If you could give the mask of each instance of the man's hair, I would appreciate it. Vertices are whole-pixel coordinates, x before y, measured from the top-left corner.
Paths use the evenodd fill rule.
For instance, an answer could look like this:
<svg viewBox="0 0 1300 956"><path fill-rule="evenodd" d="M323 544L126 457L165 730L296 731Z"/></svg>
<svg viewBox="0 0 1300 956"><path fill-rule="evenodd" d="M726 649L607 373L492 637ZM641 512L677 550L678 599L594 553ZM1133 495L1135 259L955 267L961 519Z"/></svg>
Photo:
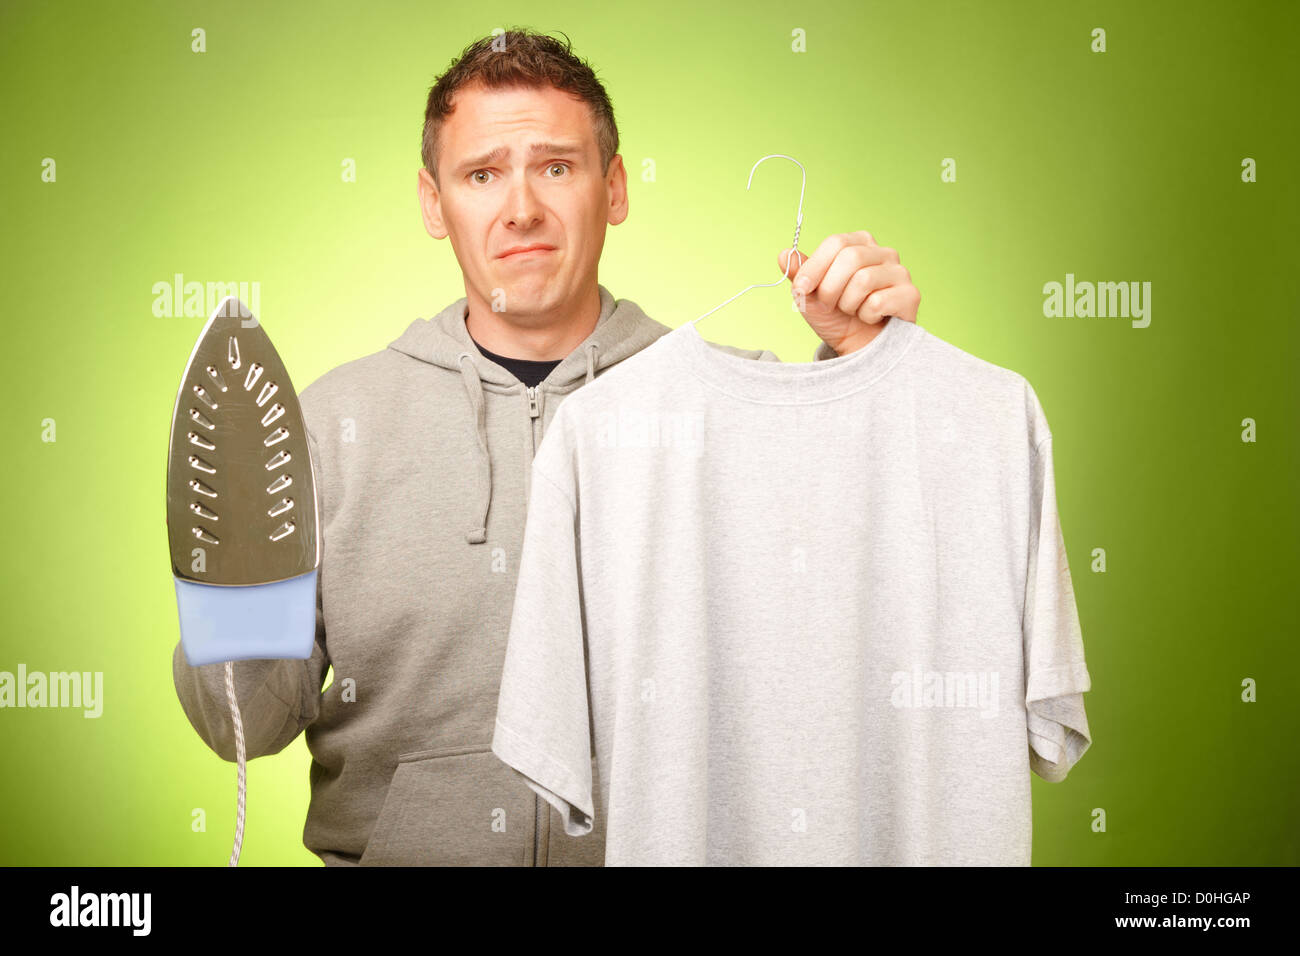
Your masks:
<svg viewBox="0 0 1300 956"><path fill-rule="evenodd" d="M568 37L562 42L550 36L522 29L510 29L496 36L486 36L469 45L431 87L427 99L421 149L423 164L440 188L437 170L439 128L454 109L452 99L457 90L475 86L491 89L519 87L553 87L584 100L590 108L603 172L608 173L610 162L618 150L619 140L612 106L604 88L589 65L572 53Z"/></svg>

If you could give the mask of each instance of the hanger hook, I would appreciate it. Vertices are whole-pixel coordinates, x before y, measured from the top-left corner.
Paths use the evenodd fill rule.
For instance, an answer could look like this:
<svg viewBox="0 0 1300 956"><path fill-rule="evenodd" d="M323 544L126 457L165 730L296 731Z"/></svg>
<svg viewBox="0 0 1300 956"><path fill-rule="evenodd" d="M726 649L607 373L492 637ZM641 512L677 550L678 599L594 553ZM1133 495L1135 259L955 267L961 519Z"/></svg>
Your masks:
<svg viewBox="0 0 1300 956"><path fill-rule="evenodd" d="M793 255L798 255L800 268L805 260L797 248L802 224L802 209L806 184L806 171L801 163L786 154L770 154L759 159L751 169L746 188L750 190L755 172L760 164L770 158L787 158L801 169L802 180L792 249ZM704 318L720 309L754 288L772 287L790 279L789 267L795 256L787 257L782 278L769 283L758 283L752 284L695 319L688 321L687 325L695 326Z"/></svg>
<svg viewBox="0 0 1300 956"><path fill-rule="evenodd" d="M800 168L802 180L792 248L799 257L799 264L802 265L803 257L797 250L802 223L802 207L806 185L806 171L802 164L792 157L785 154L770 154L759 159L751 169L746 188L750 189L755 172L761 163L772 158L783 158L791 161ZM784 272L783 279L788 279L790 259L788 257ZM778 283L770 283L774 285Z"/></svg>

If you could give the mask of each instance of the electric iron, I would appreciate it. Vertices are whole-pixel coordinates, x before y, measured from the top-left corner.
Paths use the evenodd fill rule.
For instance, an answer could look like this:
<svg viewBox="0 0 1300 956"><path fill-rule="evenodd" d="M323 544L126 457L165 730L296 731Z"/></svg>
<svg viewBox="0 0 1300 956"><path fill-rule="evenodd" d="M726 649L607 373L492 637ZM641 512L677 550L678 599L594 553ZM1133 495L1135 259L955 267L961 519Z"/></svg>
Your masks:
<svg viewBox="0 0 1300 956"><path fill-rule="evenodd" d="M226 661L226 689L234 720L239 768L239 797L236 840L229 865L237 865L243 826L245 749L231 662L246 659L308 659L311 655L315 637L317 580L321 556L315 471L299 401L282 361L264 330L240 300L229 295L220 303L200 333L183 374L173 410L167 468L167 528L184 655L191 666Z"/></svg>

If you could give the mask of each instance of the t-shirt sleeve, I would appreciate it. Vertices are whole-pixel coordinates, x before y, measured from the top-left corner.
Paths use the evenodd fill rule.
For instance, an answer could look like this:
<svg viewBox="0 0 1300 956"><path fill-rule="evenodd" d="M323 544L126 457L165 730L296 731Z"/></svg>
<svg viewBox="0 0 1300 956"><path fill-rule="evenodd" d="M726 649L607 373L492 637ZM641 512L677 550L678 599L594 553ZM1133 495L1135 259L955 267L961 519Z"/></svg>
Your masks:
<svg viewBox="0 0 1300 956"><path fill-rule="evenodd" d="M568 835L581 836L591 832L594 818L586 657L576 532L576 505L565 482L554 479L541 467L545 459L540 450L534 462L522 551L491 749L524 778L528 786L558 810Z"/></svg>
<svg viewBox="0 0 1300 956"><path fill-rule="evenodd" d="M1090 677L1085 662L1081 630L1056 501L1052 447L1050 434L1038 443L1033 465L1028 568L1023 621L1029 758L1031 770L1047 781L1061 782L1092 743L1082 694L1090 689Z"/></svg>

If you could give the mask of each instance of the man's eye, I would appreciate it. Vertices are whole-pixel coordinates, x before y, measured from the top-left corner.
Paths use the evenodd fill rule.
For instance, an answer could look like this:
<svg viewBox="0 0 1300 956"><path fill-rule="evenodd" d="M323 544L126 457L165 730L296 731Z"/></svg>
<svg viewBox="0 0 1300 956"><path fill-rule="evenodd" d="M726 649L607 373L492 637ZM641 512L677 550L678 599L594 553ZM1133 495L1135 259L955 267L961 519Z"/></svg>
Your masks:
<svg viewBox="0 0 1300 956"><path fill-rule="evenodd" d="M486 169L474 170L470 175L473 182L481 184L486 181L475 178L481 174L485 176L491 176L490 172ZM563 169L567 171L570 167L567 163L558 162L552 164L548 167L548 171L552 171L557 168ZM553 176L550 178L558 178Z"/></svg>

